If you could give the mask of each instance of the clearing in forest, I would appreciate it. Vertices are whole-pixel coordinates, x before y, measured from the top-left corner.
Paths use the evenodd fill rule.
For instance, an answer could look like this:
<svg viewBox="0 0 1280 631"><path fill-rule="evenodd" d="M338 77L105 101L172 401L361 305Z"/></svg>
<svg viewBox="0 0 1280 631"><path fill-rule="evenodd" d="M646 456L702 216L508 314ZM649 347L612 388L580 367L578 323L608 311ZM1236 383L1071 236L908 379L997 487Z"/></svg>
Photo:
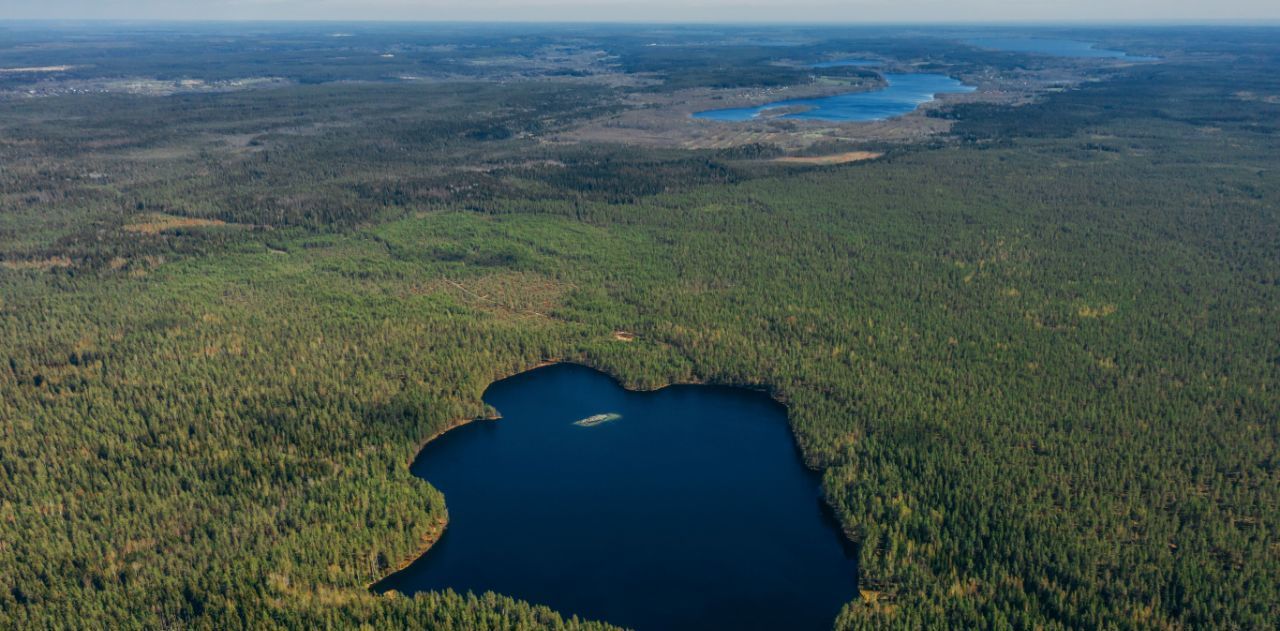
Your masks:
<svg viewBox="0 0 1280 631"><path fill-rule="evenodd" d="M776 158L772 161L779 163L803 165L832 165L876 159L883 156L883 152L857 151L852 151L843 153L818 156L789 156Z"/></svg>

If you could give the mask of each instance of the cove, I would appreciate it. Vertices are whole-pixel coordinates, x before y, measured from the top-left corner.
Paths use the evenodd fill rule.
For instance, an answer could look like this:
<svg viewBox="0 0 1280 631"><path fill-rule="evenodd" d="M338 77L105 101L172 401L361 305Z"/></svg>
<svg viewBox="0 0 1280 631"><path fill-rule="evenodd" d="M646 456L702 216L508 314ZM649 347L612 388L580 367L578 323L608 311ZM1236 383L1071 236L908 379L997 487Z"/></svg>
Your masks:
<svg viewBox="0 0 1280 631"><path fill-rule="evenodd" d="M602 620L637 629L829 629L843 604L856 597L856 561L820 498L818 476L804 466L787 425L785 408L760 391L715 386L673 386L652 392L627 391L606 374L579 365L555 364L493 383L482 397L504 416L498 421L472 421L427 443L411 469L444 493L451 521L441 538L417 561L373 587L375 591L493 591L550 607L564 614Z"/></svg>
<svg viewBox="0 0 1280 631"><path fill-rule="evenodd" d="M1014 38L980 38L965 40L968 44L979 47L1010 52L1022 52L1061 57L1090 58L1106 58L1123 59L1131 61L1154 61L1158 58L1152 57L1130 55L1122 51L1096 48L1095 44L1088 42L1061 39L1039 38Z"/></svg>
<svg viewBox="0 0 1280 631"><path fill-rule="evenodd" d="M771 110L795 107L798 111L783 113L779 118L792 119L838 121L866 121L881 120L910 113L920 105L934 100L938 94L972 92L974 88L948 76L939 74L885 74L888 86L874 91L846 93L828 97L785 100L754 107L707 110L692 114L696 118L730 122L751 120Z"/></svg>

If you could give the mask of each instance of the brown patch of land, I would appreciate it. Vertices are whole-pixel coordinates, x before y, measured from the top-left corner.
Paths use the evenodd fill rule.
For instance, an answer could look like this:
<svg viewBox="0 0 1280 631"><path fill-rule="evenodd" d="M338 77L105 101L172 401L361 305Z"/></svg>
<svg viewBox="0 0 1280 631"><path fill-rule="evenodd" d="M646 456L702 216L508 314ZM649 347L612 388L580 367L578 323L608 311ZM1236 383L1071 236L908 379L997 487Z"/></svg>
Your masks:
<svg viewBox="0 0 1280 631"><path fill-rule="evenodd" d="M124 225L123 229L128 232L151 235L174 229L200 227L227 226L226 222L220 220L173 216L157 213L144 216L140 221Z"/></svg>
<svg viewBox="0 0 1280 631"><path fill-rule="evenodd" d="M617 341L626 342L630 342L634 341L636 337L634 333L626 331L618 330L613 333L613 339Z"/></svg>
<svg viewBox="0 0 1280 631"><path fill-rule="evenodd" d="M1113 314L1118 310L1115 304L1105 304L1098 307L1094 307L1089 305L1083 305L1078 308L1077 313L1081 318L1103 318Z"/></svg>
<svg viewBox="0 0 1280 631"><path fill-rule="evenodd" d="M67 268L73 266L73 261L69 258L65 256L56 256L47 259L29 260L8 260L0 261L0 265L7 269L16 270L36 270L47 271L56 268Z"/></svg>
<svg viewBox="0 0 1280 631"><path fill-rule="evenodd" d="M789 156L776 158L771 161L778 163L801 165L833 165L870 160L882 157L883 152L857 151L852 151L843 153L818 156Z"/></svg>

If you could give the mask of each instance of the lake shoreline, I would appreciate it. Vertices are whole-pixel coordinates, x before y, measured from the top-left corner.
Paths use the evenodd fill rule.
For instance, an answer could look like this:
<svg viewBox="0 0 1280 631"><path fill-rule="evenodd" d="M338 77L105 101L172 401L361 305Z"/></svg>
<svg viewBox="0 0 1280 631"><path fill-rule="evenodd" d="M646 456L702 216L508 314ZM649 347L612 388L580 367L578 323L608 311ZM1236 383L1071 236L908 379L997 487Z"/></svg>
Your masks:
<svg viewBox="0 0 1280 631"><path fill-rule="evenodd" d="M853 123L883 121L907 115L917 111L923 106L941 100L946 94L963 94L976 91L977 87L949 75L936 73L881 73L884 85L876 89L842 92L828 97L781 99L755 106L741 107L723 107L692 112L691 118L722 123L738 123L763 120L801 121L806 120L830 123Z"/></svg>
<svg viewBox="0 0 1280 631"><path fill-rule="evenodd" d="M367 591L376 591L376 587L393 575L407 568L428 552L443 535L449 524L449 520L446 497L446 506L444 515L421 537L417 551L408 558L402 560L384 576L365 586ZM406 466L410 468L428 444L453 430L478 422L501 420L502 415L498 413L493 415L466 417L453 419L443 428L421 440ZM557 361L542 361L532 367L494 378L490 381L489 385L520 374L563 362ZM393 589L377 593L384 596L394 593L400 593Z"/></svg>
<svg viewBox="0 0 1280 631"><path fill-rule="evenodd" d="M712 382L702 379L669 382L653 387L632 385L612 372L582 360L558 359L545 359L525 369L499 372L485 387L486 391L494 384L513 377L545 368L562 364L587 368L607 376L626 392L651 393L678 386L706 386L739 389L762 393L785 410L787 421L787 431L805 469L818 478L818 496L824 510L835 522L843 536L842 545L857 545L852 532L840 518L821 482L823 468L812 463L803 450L791 425L789 399L772 386L755 384L739 384ZM395 565L393 569L377 580L367 585L365 589L382 596L395 597L405 594L395 589L377 590L377 586L414 564L429 552L445 533L450 522L446 496L444 515L431 526L421 537L415 552ZM410 469L431 442L454 430L477 422L498 421L503 418L501 412L495 410L496 414L454 419L444 428L433 433L421 441L407 465Z"/></svg>

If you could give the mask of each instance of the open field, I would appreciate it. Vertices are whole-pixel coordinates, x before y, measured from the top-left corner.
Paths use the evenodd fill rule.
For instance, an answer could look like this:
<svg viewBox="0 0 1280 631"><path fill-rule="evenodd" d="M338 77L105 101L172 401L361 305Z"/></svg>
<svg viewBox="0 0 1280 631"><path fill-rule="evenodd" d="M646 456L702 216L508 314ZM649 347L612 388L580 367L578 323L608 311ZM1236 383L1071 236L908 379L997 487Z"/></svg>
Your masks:
<svg viewBox="0 0 1280 631"><path fill-rule="evenodd" d="M872 160L883 156L883 152L855 151L836 154L813 156L786 156L772 159L775 163L811 166L825 166Z"/></svg>

